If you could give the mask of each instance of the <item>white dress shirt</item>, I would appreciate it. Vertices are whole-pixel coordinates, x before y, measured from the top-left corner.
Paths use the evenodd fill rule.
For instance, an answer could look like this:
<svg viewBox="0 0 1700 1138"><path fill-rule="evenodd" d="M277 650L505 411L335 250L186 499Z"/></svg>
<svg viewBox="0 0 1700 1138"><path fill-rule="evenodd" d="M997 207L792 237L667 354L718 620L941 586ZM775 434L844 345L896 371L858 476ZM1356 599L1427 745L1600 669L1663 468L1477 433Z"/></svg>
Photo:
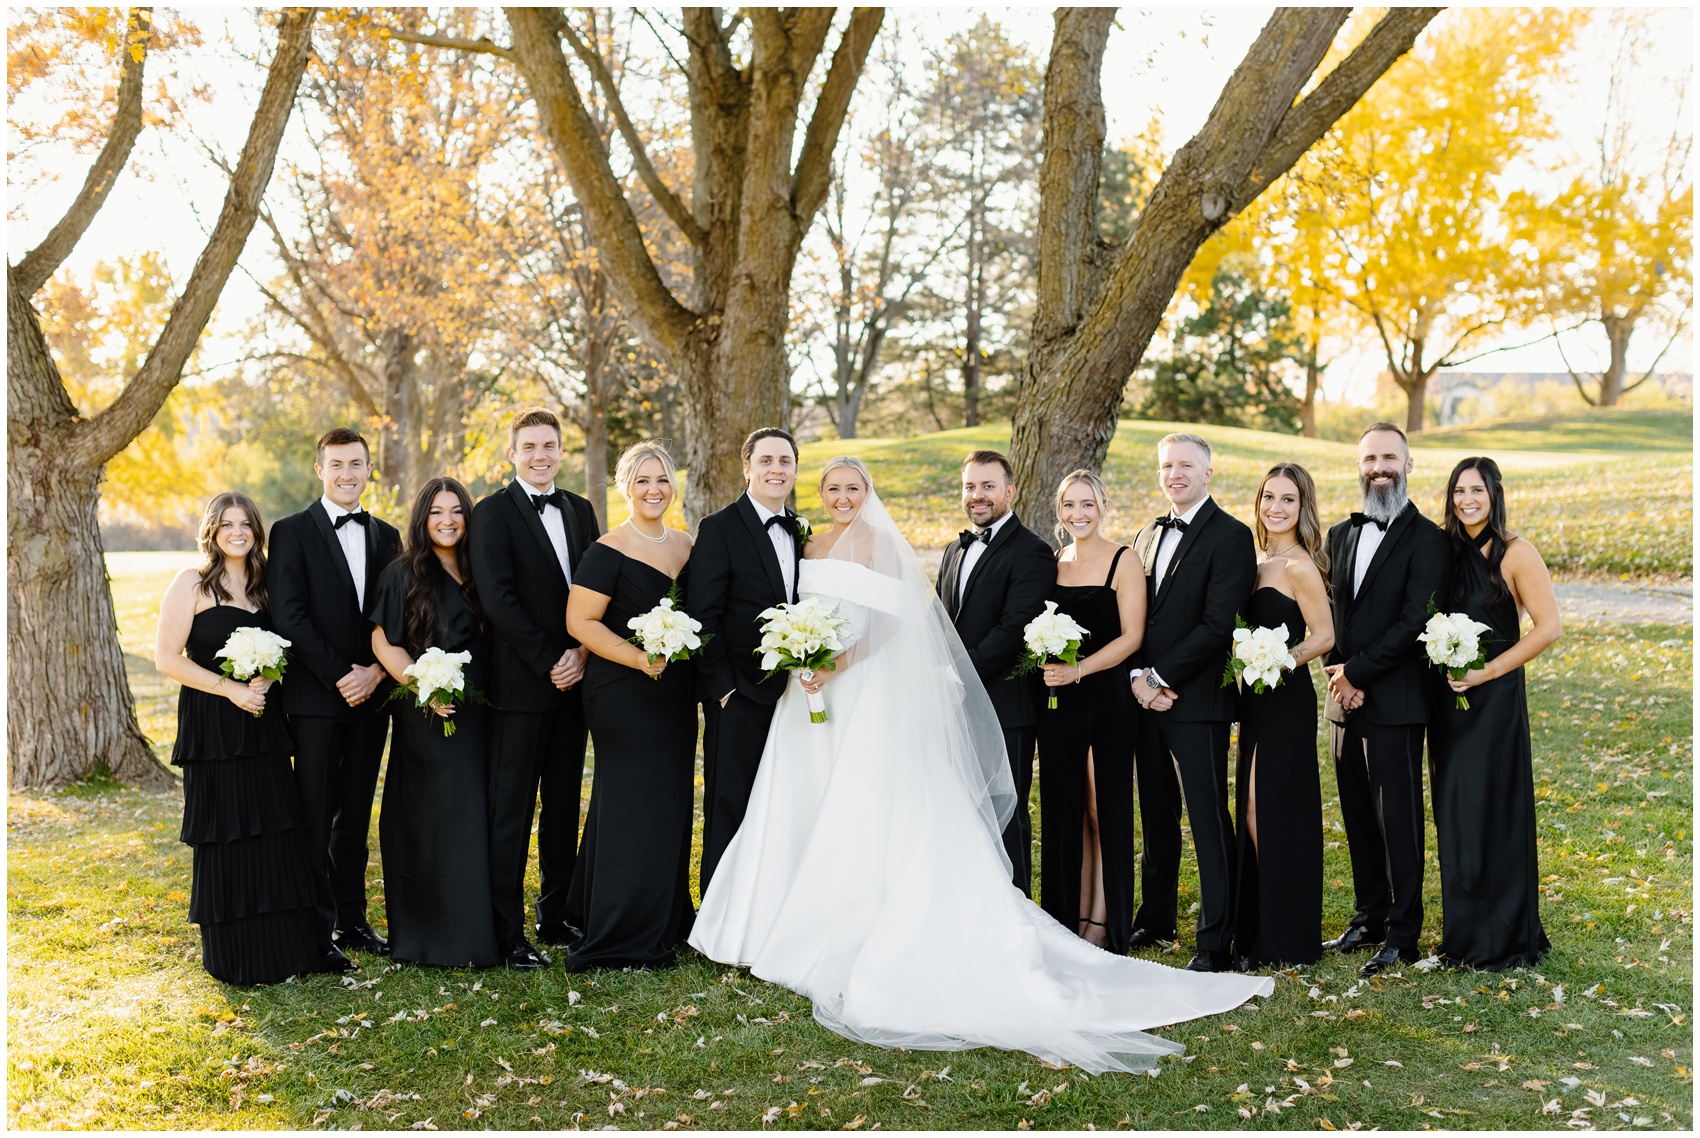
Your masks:
<svg viewBox="0 0 1700 1138"><path fill-rule="evenodd" d="M1160 591L1166 576L1175 551L1184 535L1175 526L1164 529L1159 541L1154 572L1155 588ZM1172 506L1170 514L1184 522L1190 527L1204 504L1210 500L1208 493L1182 514L1175 515Z"/></svg>
<svg viewBox="0 0 1700 1138"><path fill-rule="evenodd" d="M1368 568L1386 535L1385 529L1373 523L1367 523L1359 528L1353 568L1353 597L1355 597L1362 583Z"/></svg>
<svg viewBox="0 0 1700 1138"><path fill-rule="evenodd" d="M346 559L356 590L358 607L364 612L366 565L366 527L355 522L351 522L333 530ZM326 496L321 498L321 502L334 528L338 519L353 512L337 504ZM366 524L372 524L369 517ZM356 511L360 508L357 502Z"/></svg>
<svg viewBox="0 0 1700 1138"><path fill-rule="evenodd" d="M540 518L557 556L561 569L570 588L571 582L571 572L565 524L561 509L553 502L543 508ZM520 478L519 483L526 493L533 509L537 498L554 491L554 486L548 491L540 491Z"/></svg>
<svg viewBox="0 0 1700 1138"><path fill-rule="evenodd" d="M971 572L977 564L1002 526L1009 522L1014 515L1009 511L988 527L992 537L986 541L977 541L970 545L965 552L958 572L958 601L959 606L965 593ZM976 526L976 533L987 531Z"/></svg>
<svg viewBox="0 0 1700 1138"><path fill-rule="evenodd" d="M754 508L774 549L780 567L786 595L784 600L788 603L795 594L796 550L794 526L765 526L769 519L781 515L768 509L747 493L747 497Z"/></svg>

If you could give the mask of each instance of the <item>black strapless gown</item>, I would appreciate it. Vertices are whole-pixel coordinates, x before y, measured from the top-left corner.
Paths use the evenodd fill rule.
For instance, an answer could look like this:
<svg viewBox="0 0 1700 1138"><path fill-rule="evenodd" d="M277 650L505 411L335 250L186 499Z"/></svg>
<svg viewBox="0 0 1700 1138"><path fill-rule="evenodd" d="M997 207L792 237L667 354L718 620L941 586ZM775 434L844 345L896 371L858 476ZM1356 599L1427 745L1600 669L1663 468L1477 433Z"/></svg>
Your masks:
<svg viewBox="0 0 1700 1138"><path fill-rule="evenodd" d="M1087 676L1078 684L1054 688L1059 703L1055 710L1040 709L1038 732L1041 836L1040 907L1071 932L1079 931L1083 830L1086 808L1088 752L1092 758L1110 952L1125 956L1131 934L1135 898L1134 767L1137 732L1134 701L1125 668L1117 667ZM1054 586L1049 598L1091 634L1082 644L1083 658L1122 634L1116 593L1111 583L1125 546L1117 551L1103 585Z"/></svg>
<svg viewBox="0 0 1700 1138"><path fill-rule="evenodd" d="M499 962L489 885L487 786L488 709L472 699L456 706L454 734L445 738L440 717L418 709L408 695L396 700L395 724L380 813L380 847L384 865L385 900L392 959L446 967L490 966ZM488 643L452 578L443 573L441 597L442 629L438 646L449 652L471 651L473 659L463 668L467 681L480 692L487 690ZM372 618L392 644L405 640L405 596L411 580L403 560L397 558L382 575Z"/></svg>
<svg viewBox="0 0 1700 1138"><path fill-rule="evenodd" d="M1437 954L1456 963L1491 971L1534 965L1550 946L1539 916L1538 869L1531 740L1523 668L1469 690L1467 711L1456 708L1456 697L1437 668L1433 715L1430 723L1431 791L1442 892L1443 932ZM1520 639L1517 605L1509 597L1492 603L1486 560L1474 545L1460 548L1455 542L1452 599L1447 611L1460 611L1493 628L1485 635L1485 657L1491 660Z"/></svg>
<svg viewBox="0 0 1700 1138"><path fill-rule="evenodd" d="M171 761L183 769L184 811L180 840L194 848L188 920L200 926L203 966L209 974L226 983L248 985L280 982L293 975L318 971L322 962L306 831L290 760L293 749L276 685L268 693L266 710L258 719L223 697L185 687L180 690L177 735ZM221 670L217 654L237 627L271 628L269 613L220 604L195 615L186 647L190 660L213 672Z"/></svg>
<svg viewBox="0 0 1700 1138"><path fill-rule="evenodd" d="M1320 957L1323 878L1323 840L1321 790L1316 746L1318 719L1317 697L1308 666L1290 672L1278 686L1259 695L1248 685L1239 695L1240 731L1236 784L1238 877L1236 920L1236 951L1255 967L1311 964ZM1274 588L1264 586L1252 593L1244 617L1251 627L1287 626L1289 648L1305 638L1305 620L1297 602ZM1253 777L1256 782L1257 846L1253 846L1245 822Z"/></svg>
<svg viewBox="0 0 1700 1138"><path fill-rule="evenodd" d="M585 828L567 900L568 922L583 934L569 946L566 967L572 973L605 967L665 967L676 961L676 944L689 935L694 916L689 887L697 725L694 665L689 661L671 663L659 678L590 654L583 684L586 717L593 746L594 774ZM611 597L601 623L623 638L630 635L627 621L654 608L676 583L660 571L603 543L593 544L574 573L574 584ZM679 595L684 595L682 570Z"/></svg>

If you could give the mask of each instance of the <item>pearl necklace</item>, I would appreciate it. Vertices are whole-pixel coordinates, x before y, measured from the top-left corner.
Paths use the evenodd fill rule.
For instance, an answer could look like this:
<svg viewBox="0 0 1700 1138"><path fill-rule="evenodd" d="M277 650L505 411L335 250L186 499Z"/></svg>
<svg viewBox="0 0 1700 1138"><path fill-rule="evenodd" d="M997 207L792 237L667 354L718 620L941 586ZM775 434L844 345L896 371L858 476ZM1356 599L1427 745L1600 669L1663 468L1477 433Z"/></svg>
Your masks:
<svg viewBox="0 0 1700 1138"><path fill-rule="evenodd" d="M634 519L628 518L625 524L631 528L636 534L645 540L657 544L664 544L668 539L666 528L664 523L662 536L658 538L652 537L642 531L635 523Z"/></svg>

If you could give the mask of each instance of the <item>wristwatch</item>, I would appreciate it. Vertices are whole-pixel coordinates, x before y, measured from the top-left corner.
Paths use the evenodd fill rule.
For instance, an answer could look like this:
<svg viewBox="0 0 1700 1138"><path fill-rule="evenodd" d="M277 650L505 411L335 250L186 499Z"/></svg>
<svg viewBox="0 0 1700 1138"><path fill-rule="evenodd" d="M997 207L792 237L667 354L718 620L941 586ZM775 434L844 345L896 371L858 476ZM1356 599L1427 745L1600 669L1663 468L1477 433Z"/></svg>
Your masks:
<svg viewBox="0 0 1700 1138"><path fill-rule="evenodd" d="M1153 669L1147 669L1143 674L1148 687L1154 690L1161 690L1163 686Z"/></svg>

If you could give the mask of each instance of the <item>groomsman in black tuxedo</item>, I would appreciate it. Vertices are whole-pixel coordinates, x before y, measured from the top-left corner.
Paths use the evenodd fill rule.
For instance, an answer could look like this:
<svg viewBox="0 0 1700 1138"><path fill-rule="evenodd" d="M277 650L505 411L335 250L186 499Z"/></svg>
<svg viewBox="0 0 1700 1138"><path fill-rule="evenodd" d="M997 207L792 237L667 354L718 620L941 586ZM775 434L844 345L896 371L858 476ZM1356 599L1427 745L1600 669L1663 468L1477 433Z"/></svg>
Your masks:
<svg viewBox="0 0 1700 1138"><path fill-rule="evenodd" d="M741 447L747 491L731 504L701 520L691 556L686 608L702 625L704 644L699 666L704 700L704 833L698 884L705 895L716 866L743 821L774 711L790 677L784 672L763 681L756 651L760 638L758 615L767 608L796 600L798 571L807 534L806 523L785 505L796 480L798 455L793 437L781 428L762 428L752 433Z"/></svg>
<svg viewBox="0 0 1700 1138"><path fill-rule="evenodd" d="M1037 733L1039 688L1034 676L1011 676L1024 649L1024 627L1042 611L1056 580L1055 559L1047 543L1022 523L1012 508L1017 495L1012 465L1002 453L983 449L969 454L962 470L962 506L972 526L944 551L936 589L994 706L1002 731L1018 804L1002 838L1012 864L1014 884L1030 897L1032 824L1029 803Z"/></svg>
<svg viewBox="0 0 1700 1138"><path fill-rule="evenodd" d="M567 922L566 900L576 858L587 731L580 685L587 653L566 631L565 609L575 566L601 532L592 507L585 498L553 486L563 456L559 420L551 411L539 408L520 412L511 423L508 455L517 477L474 506L470 554L480 601L493 633L488 697L493 705L488 761L489 860L495 931L508 968L532 971L550 963L526 937L524 879L534 808L541 796L537 832L540 891L535 910L537 938L548 944L567 944L574 936Z"/></svg>
<svg viewBox="0 0 1700 1138"><path fill-rule="evenodd" d="M359 502L373 470L366 440L350 428L336 428L317 441L315 471L324 486L321 500L273 525L268 580L275 631L291 642L288 681L279 687L294 742L297 786L307 818L327 972L353 969L343 950L386 954L389 946L368 926L365 886L371 808L390 720L383 698L391 686L372 652L369 617L382 570L400 551L398 530L365 512Z"/></svg>
<svg viewBox="0 0 1700 1138"><path fill-rule="evenodd" d="M1130 943L1135 948L1176 937L1183 795L1199 866L1200 903L1191 971L1217 972L1230 968L1233 937L1234 838L1227 787L1229 732L1236 713L1233 689L1220 685L1238 617L1254 590L1257 558L1250 528L1215 505L1208 492L1213 473L1209 444L1194 434L1170 434L1158 443L1158 483L1171 509L1141 531L1133 546L1143 562L1148 587L1146 631L1132 674L1134 695L1140 706L1136 766L1144 843L1141 858L1143 894Z"/></svg>
<svg viewBox="0 0 1700 1138"><path fill-rule="evenodd" d="M1333 527L1328 534L1336 640L1324 666L1330 682L1326 704L1342 815L1352 863L1356 911L1347 929L1323 948L1346 952L1375 943L1383 946L1361 970L1366 977L1418 956L1417 944L1421 929L1424 845L1422 758L1433 676L1418 636L1426 624L1430 604L1446 609L1451 552L1446 535L1408 500L1406 481L1413 464L1405 434L1392 423L1379 422L1366 429L1359 442L1359 475L1363 509Z"/></svg>

